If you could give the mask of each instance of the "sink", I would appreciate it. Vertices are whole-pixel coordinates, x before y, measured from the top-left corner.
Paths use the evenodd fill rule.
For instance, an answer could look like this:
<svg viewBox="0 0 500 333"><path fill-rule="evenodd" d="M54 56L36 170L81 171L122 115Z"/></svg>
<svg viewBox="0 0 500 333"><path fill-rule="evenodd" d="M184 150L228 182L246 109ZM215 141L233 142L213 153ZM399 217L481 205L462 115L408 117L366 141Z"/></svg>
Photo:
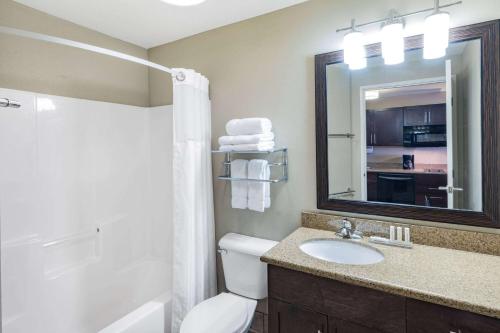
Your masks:
<svg viewBox="0 0 500 333"><path fill-rule="evenodd" d="M375 248L364 244L356 243L355 241L339 239L314 239L302 243L299 247L303 252L313 257L323 260L342 264L363 265L375 264L384 260L384 256L382 252Z"/></svg>

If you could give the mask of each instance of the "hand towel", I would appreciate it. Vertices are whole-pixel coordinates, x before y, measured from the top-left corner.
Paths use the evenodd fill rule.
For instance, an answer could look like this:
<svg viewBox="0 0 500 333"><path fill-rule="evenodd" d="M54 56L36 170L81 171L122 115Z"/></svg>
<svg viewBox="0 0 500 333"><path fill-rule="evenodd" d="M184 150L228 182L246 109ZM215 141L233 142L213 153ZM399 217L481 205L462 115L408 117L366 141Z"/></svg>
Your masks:
<svg viewBox="0 0 500 333"><path fill-rule="evenodd" d="M249 182L248 187L248 209L260 212L264 212L266 204L266 182ZM258 179L269 180L268 164L268 160L263 160L255 159L248 162L248 179Z"/></svg>
<svg viewBox="0 0 500 333"><path fill-rule="evenodd" d="M272 128L272 123L269 119L265 118L245 118L243 119L234 119L229 121L226 125L226 131L228 135L243 135L262 134L271 132Z"/></svg>
<svg viewBox="0 0 500 333"><path fill-rule="evenodd" d="M220 145L228 145L251 144L255 144L273 141L274 139L274 133L271 132L263 134L245 135L227 136L223 136L218 139Z"/></svg>
<svg viewBox="0 0 500 333"><path fill-rule="evenodd" d="M230 145L224 145L220 146L219 150L222 151L226 152L235 151L269 151L273 149L275 145L274 141L269 141L271 142L265 142L257 144L252 144Z"/></svg>
<svg viewBox="0 0 500 333"><path fill-rule="evenodd" d="M232 181L231 184L232 193L231 202L232 208L241 209L246 209L248 206L248 181ZM241 159L236 159L231 162L231 178L248 178L248 161Z"/></svg>

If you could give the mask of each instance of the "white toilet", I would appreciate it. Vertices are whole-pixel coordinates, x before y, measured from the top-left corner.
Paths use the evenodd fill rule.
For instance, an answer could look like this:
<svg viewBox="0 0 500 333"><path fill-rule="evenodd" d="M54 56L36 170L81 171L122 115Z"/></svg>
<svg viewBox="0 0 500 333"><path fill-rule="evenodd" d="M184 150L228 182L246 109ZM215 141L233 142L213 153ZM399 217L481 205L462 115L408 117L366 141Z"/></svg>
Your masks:
<svg viewBox="0 0 500 333"><path fill-rule="evenodd" d="M260 261L260 257L278 243L268 240L250 237L232 233L228 233L219 242L219 250L221 254L226 286L230 293L223 293L202 302L193 308L184 319L180 329L180 333L246 333L250 327L258 300L267 297L267 264Z"/></svg>

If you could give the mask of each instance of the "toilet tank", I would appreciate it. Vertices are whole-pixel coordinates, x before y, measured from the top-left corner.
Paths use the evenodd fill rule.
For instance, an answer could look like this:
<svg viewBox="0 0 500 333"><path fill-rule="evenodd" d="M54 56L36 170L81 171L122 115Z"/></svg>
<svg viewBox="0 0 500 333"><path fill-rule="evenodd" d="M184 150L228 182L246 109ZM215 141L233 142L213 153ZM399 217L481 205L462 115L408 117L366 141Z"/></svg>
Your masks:
<svg viewBox="0 0 500 333"><path fill-rule="evenodd" d="M226 287L230 292L246 297L254 299L262 299L267 297L267 265L259 260L261 256L277 244L277 242L233 233L229 233L222 237L219 243L219 251L221 254Z"/></svg>

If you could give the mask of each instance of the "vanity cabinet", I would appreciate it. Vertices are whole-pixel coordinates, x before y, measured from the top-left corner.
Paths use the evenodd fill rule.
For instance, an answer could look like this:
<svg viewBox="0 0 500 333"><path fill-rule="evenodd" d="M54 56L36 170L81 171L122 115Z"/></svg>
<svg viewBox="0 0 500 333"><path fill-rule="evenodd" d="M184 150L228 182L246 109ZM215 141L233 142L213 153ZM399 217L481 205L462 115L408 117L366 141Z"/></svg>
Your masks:
<svg viewBox="0 0 500 333"><path fill-rule="evenodd" d="M368 288L356 286L327 278L317 277L310 274L268 265L269 311L269 333L441 333L500 333L500 320L493 318L399 296Z"/></svg>
<svg viewBox="0 0 500 333"><path fill-rule="evenodd" d="M269 297L269 333L288 333L296 331L283 331L280 327L290 327L285 322L290 316L276 310L287 306L279 307L275 305L284 303L298 308L297 313L307 313L307 317L313 322L327 318L328 333L337 333L373 332L382 333L404 333L406 329L405 308L405 298L367 288L355 286L329 279L316 277L312 275L269 265L268 269ZM318 333L318 330L301 330L300 333ZM289 319L291 326L299 324L296 319ZM314 312L320 316L314 317L308 312Z"/></svg>
<svg viewBox="0 0 500 333"><path fill-rule="evenodd" d="M269 299L269 311L272 316L269 320L269 332L278 333L303 333L307 332L316 333L329 333L328 328L328 321L327 316L301 307L273 299Z"/></svg>
<svg viewBox="0 0 500 333"><path fill-rule="evenodd" d="M407 299L407 333L434 333L438 332L451 333L496 333L500 332L500 321L496 319L450 308L411 299Z"/></svg>

